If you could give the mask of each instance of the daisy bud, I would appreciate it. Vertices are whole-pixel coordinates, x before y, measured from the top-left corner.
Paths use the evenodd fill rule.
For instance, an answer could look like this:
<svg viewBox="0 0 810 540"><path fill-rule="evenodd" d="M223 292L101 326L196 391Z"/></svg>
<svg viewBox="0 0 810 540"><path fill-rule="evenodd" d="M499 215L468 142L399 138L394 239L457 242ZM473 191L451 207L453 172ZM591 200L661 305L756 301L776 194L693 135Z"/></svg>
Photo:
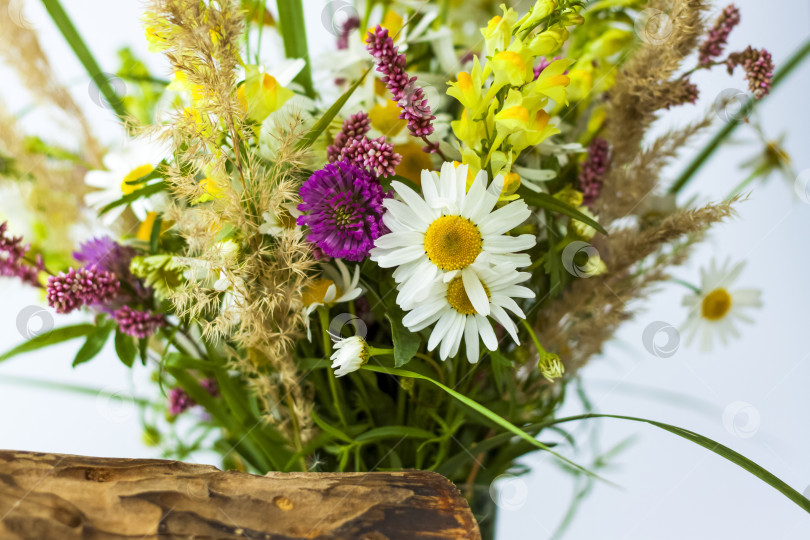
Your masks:
<svg viewBox="0 0 810 540"><path fill-rule="evenodd" d="M558 354L543 352L540 355L540 359L538 363L538 369L545 378L551 382L562 377L564 372L564 366Z"/></svg>
<svg viewBox="0 0 810 540"><path fill-rule="evenodd" d="M335 376L340 377L358 370L367 363L369 356L369 348L365 340L358 336L343 339L334 345L335 350L330 358L333 362L331 367L335 369Z"/></svg>

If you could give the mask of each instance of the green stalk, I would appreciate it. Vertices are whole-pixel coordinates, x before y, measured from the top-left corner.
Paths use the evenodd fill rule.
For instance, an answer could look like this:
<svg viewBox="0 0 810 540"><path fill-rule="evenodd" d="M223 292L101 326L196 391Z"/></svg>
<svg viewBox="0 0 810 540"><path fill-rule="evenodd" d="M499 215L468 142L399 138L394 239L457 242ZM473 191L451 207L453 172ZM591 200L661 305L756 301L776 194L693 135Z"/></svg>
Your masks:
<svg viewBox="0 0 810 540"><path fill-rule="evenodd" d="M315 92L312 77L303 10L302 0L278 0L277 4L279 16L279 25L281 30L286 58L302 58L306 64L295 80L303 87L308 97L315 99Z"/></svg>
<svg viewBox="0 0 810 540"><path fill-rule="evenodd" d="M43 4L54 22L91 78L97 86L118 117L123 121L127 115L121 100L112 87L97 63L70 19L58 0L42 0Z"/></svg>
<svg viewBox="0 0 810 540"><path fill-rule="evenodd" d="M726 124L691 162L669 189L669 193L676 194L686 185L717 149L732 133L738 126L742 118L746 118L754 108L757 103L766 100L766 96L758 101L752 98L743 106L739 113L729 120ZM776 71L772 84L771 93L775 90L779 83L790 75L794 69L800 65L810 53L810 38Z"/></svg>

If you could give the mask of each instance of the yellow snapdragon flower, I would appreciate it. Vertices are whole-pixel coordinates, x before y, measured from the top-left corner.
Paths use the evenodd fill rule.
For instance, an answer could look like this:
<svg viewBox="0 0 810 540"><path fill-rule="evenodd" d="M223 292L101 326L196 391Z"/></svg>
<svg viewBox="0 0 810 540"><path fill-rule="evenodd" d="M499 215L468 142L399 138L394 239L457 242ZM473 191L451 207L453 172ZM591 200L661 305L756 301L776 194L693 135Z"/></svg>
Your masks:
<svg viewBox="0 0 810 540"><path fill-rule="evenodd" d="M246 78L244 84L240 85L237 92L237 96L247 114L248 118L260 123L268 116L282 107L294 95L292 91L280 85L274 77L261 71L258 65L246 65Z"/></svg>

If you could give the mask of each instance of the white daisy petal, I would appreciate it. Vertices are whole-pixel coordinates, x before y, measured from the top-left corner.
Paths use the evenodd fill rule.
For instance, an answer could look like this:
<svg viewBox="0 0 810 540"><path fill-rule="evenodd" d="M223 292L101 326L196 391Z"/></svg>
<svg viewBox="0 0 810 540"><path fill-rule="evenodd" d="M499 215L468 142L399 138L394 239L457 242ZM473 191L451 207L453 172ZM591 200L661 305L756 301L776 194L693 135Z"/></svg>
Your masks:
<svg viewBox="0 0 810 540"><path fill-rule="evenodd" d="M464 329L465 345L467 358L470 363L477 363L479 356L479 334L475 316L467 316Z"/></svg>
<svg viewBox="0 0 810 540"><path fill-rule="evenodd" d="M462 279L465 291L470 302L478 313L485 315L489 315L489 299L486 291L478 276L472 268L468 267L461 271Z"/></svg>

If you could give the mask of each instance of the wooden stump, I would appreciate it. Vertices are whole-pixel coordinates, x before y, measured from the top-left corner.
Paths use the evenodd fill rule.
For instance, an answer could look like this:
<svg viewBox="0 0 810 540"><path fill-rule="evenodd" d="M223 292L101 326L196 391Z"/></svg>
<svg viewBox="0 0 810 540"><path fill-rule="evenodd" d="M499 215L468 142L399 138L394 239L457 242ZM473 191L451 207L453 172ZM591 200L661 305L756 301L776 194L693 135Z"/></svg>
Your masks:
<svg viewBox="0 0 810 540"><path fill-rule="evenodd" d="M469 507L454 485L439 474L422 471L355 473L271 473L263 477L235 471L222 472L215 467L164 460L100 458L16 451L0 451L0 538L41 540L208 539L359 539L370 540L427 538L480 540L480 533Z"/></svg>

